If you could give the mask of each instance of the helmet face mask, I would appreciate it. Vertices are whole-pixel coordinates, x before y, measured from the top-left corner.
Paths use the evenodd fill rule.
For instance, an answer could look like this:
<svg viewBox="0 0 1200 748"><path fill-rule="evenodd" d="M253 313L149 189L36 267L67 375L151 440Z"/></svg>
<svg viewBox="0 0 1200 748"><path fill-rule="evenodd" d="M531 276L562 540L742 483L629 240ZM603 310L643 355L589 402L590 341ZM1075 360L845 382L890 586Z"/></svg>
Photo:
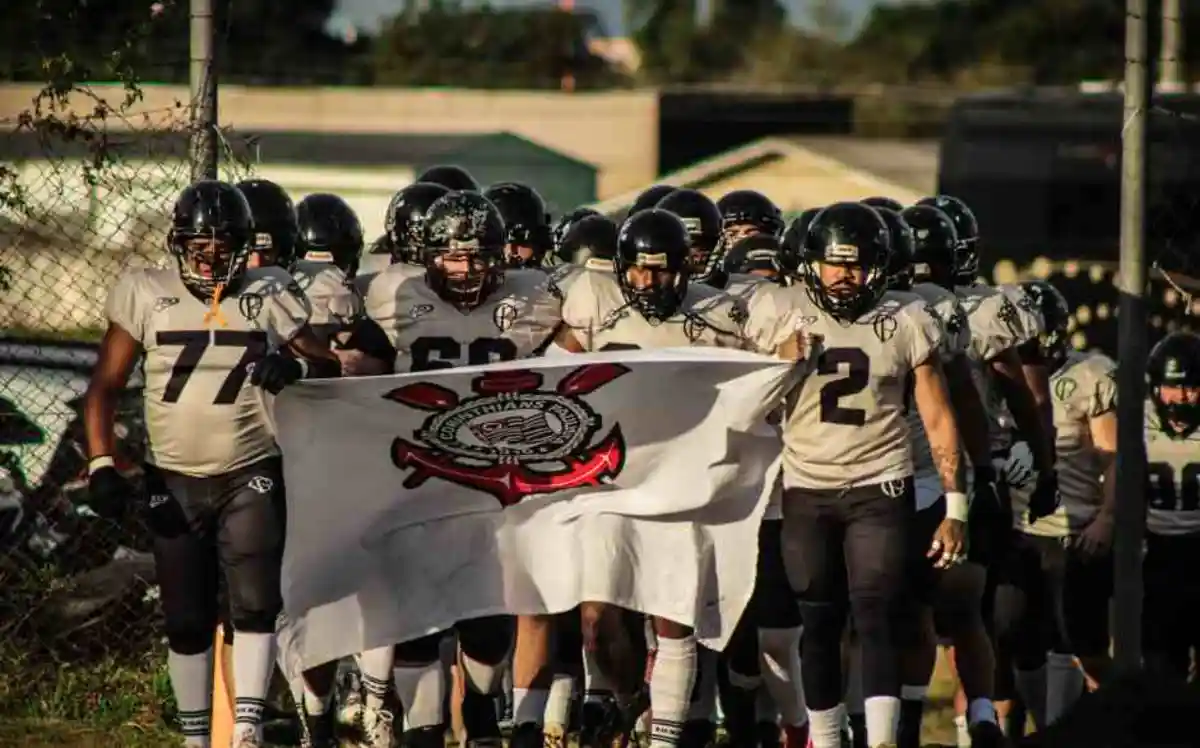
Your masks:
<svg viewBox="0 0 1200 748"><path fill-rule="evenodd" d="M426 270L426 283L443 299L465 313L479 306L503 283L505 226L497 208L482 195L472 192L449 192L431 205L427 215L421 258Z"/></svg>
<svg viewBox="0 0 1200 748"><path fill-rule="evenodd" d="M1161 430L1172 438L1186 439L1200 428L1200 335L1177 332L1164 337L1150 352L1147 369L1149 395L1158 417Z"/></svg>
<svg viewBox="0 0 1200 748"><path fill-rule="evenodd" d="M689 281L688 260L688 237L686 229L678 217L661 209L648 209L631 216L621 228L617 241L617 253L614 264L618 283L628 304L651 323L657 324L675 315L683 305Z"/></svg>
<svg viewBox="0 0 1200 748"><path fill-rule="evenodd" d="M722 221L721 235L724 246L729 247L741 240L755 235L764 235L779 238L782 234L785 227L781 211L765 194L752 190L735 190L723 196L717 203Z"/></svg>
<svg viewBox="0 0 1200 748"><path fill-rule="evenodd" d="M884 221L872 208L856 203L837 203L826 208L814 218L803 240L806 290L813 303L843 323L853 322L872 309L879 301L887 287L887 265L891 253L889 232Z"/></svg>
<svg viewBox="0 0 1200 748"><path fill-rule="evenodd" d="M507 266L514 268L525 268L540 267L553 246L552 233L545 201L537 191L528 185L516 182L505 182L489 186L482 194L495 205L504 221L506 230L504 254Z"/></svg>
<svg viewBox="0 0 1200 748"><path fill-rule="evenodd" d="M1039 337L1039 352L1053 371L1061 368L1066 361L1070 348L1069 336L1070 312L1064 297L1053 285L1045 281L1035 280L1021 283L1020 288L1035 302L1044 323L1045 331Z"/></svg>
<svg viewBox="0 0 1200 748"><path fill-rule="evenodd" d="M961 199L948 195L940 195L923 198L916 205L928 205L942 211L953 222L958 238L955 254L955 283L965 286L974 284L979 276L981 263L979 241L980 233L977 219L970 207Z"/></svg>
<svg viewBox="0 0 1200 748"><path fill-rule="evenodd" d="M689 189L677 189L664 196L656 207L674 214L679 218L687 232L689 248L688 271L691 279L703 283L714 282L724 266L720 256L722 220L720 212L715 203L701 192Z"/></svg>
<svg viewBox="0 0 1200 748"><path fill-rule="evenodd" d="M263 179L251 179L240 182L235 185L245 197L250 207L255 230L251 253L248 263L250 267L276 266L288 268L294 263L298 227L295 206L286 191L276 183Z"/></svg>
<svg viewBox="0 0 1200 748"><path fill-rule="evenodd" d="M225 291L239 284L247 269L255 238L250 206L242 192L232 185L214 180L203 180L184 189L174 206L171 226L167 239L168 249L177 262L181 280L191 293L202 300L218 300Z"/></svg>

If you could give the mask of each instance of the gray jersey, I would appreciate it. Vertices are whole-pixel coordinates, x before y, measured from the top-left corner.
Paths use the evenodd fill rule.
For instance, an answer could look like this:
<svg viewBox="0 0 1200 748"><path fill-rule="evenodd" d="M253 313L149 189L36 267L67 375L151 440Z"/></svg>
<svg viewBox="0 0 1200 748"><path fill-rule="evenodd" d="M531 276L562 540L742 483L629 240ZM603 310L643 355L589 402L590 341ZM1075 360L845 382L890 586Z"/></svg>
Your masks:
<svg viewBox="0 0 1200 748"><path fill-rule="evenodd" d="M996 288L1008 298L1015 306L1022 331L1021 343L1037 338L1046 332L1045 322L1035 299L1019 284L1003 284Z"/></svg>
<svg viewBox="0 0 1200 748"><path fill-rule="evenodd" d="M131 271L120 278L107 299L106 317L132 335L144 347L144 405L148 440L147 461L163 469L194 476L212 476L230 472L278 452L260 391L248 385L250 365L270 350L285 344L303 329L310 315L310 306L294 280L282 268L268 267L248 270L240 290L221 300L216 310L192 296L173 269L147 269Z"/></svg>
<svg viewBox="0 0 1200 748"><path fill-rule="evenodd" d="M383 271L371 282L366 303L366 312L384 331L397 352L395 371L399 373L485 364L528 357L539 352L552 337L561 320L561 301L552 277L538 270L512 270L505 274L503 284L477 307L464 312L444 300L426 284L423 270L397 263Z"/></svg>
<svg viewBox="0 0 1200 748"><path fill-rule="evenodd" d="M1006 294L989 286L978 284L970 286L958 287L955 291L967 316L971 337L968 357L974 379L988 417L992 453L1004 452L1011 444L1011 436L1008 429L1007 410L1000 392L994 382L989 363L999 355L1020 345L1029 339L1019 308Z"/></svg>
<svg viewBox="0 0 1200 748"><path fill-rule="evenodd" d="M1031 525L1028 521L1028 492L1011 489L1014 520L1018 528L1033 535L1061 537L1076 533L1091 522L1100 508L1103 498L1102 478L1104 463L1092 444L1090 423L1093 419L1114 411L1116 404L1116 363L1102 354L1073 352L1050 380L1056 440L1057 459L1056 466L1062 502L1055 514L1041 519Z"/></svg>
<svg viewBox="0 0 1200 748"><path fill-rule="evenodd" d="M886 293L876 308L848 326L828 315L809 298L803 286L756 294L756 299L768 299L777 304L786 298L800 315L800 325L817 341L811 354L816 367L789 397L784 418L784 486L817 489L842 489L906 478L914 473L906 416L909 398L908 382L911 371L937 353L942 341L941 326L924 301L911 294Z"/></svg>
<svg viewBox="0 0 1200 748"><path fill-rule="evenodd" d="M1146 402L1145 440L1147 455L1147 469L1150 485L1148 500L1147 531L1157 535L1188 535L1200 533L1200 431L1194 432L1185 438L1173 438L1161 429L1157 412L1152 402Z"/></svg>
<svg viewBox="0 0 1200 748"><path fill-rule="evenodd" d="M309 324L321 339L327 342L338 332L348 327L363 314L363 301L353 283L347 279L343 271L330 263L302 260L295 263L292 268L292 275L310 302L312 313Z"/></svg>

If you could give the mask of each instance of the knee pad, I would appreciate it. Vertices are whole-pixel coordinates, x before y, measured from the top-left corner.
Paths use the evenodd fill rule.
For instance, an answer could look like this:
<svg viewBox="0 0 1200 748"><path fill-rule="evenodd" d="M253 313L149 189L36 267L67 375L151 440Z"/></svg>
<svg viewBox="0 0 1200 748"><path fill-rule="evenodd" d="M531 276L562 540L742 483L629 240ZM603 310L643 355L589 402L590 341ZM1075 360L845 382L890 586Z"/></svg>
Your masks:
<svg viewBox="0 0 1200 748"><path fill-rule="evenodd" d="M510 616L490 616L482 618L461 621L456 624L460 648L465 656L480 663L492 666L498 666L506 660L512 648L515 631L515 619Z"/></svg>
<svg viewBox="0 0 1200 748"><path fill-rule="evenodd" d="M444 633L439 632L416 639L397 644L395 648L395 656L396 662L408 665L421 665L436 662L440 659L440 648Z"/></svg>
<svg viewBox="0 0 1200 748"><path fill-rule="evenodd" d="M280 611L278 609L267 611L255 611L239 610L231 611L230 622L234 630L252 633L274 633L276 620Z"/></svg>
<svg viewBox="0 0 1200 748"><path fill-rule="evenodd" d="M177 654L186 655L195 655L203 653L213 647L213 626L204 624L197 620L184 621L166 622L165 631L169 649ZM231 643L231 638L225 638L225 644Z"/></svg>

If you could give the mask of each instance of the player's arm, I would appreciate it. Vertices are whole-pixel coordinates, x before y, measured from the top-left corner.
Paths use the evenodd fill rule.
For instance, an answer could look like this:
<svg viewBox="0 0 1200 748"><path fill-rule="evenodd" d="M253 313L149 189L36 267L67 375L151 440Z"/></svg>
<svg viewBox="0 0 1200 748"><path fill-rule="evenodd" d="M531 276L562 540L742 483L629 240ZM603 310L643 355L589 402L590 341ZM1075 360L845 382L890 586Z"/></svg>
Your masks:
<svg viewBox="0 0 1200 748"><path fill-rule="evenodd" d="M142 346L134 336L119 324L111 321L99 348L98 357L85 395L83 411L89 466L106 458L111 462L115 449L114 429L115 411L119 396L126 386L131 372L142 352Z"/></svg>
<svg viewBox="0 0 1200 748"><path fill-rule="evenodd" d="M550 357L561 355L569 355L587 352L585 347L581 344L575 331L568 325L563 322L556 330L551 343L546 347L544 355Z"/></svg>
<svg viewBox="0 0 1200 748"><path fill-rule="evenodd" d="M1111 521L1115 507L1116 489L1116 478L1115 474L1117 442L1117 419L1115 409L1089 419L1089 429L1092 442L1103 475L1102 482L1103 497L1100 512L1106 519Z"/></svg>
<svg viewBox="0 0 1200 748"><path fill-rule="evenodd" d="M340 333L333 348L334 355L338 357L344 376L372 376L393 373L397 352L380 326L372 318L360 317L350 324L347 329Z"/></svg>
<svg viewBox="0 0 1200 748"><path fill-rule="evenodd" d="M913 369L913 397L927 435L934 463L948 497L952 494L965 495L965 479L961 454L959 429L949 395L944 372L939 357L932 355ZM965 499L964 495L961 519L965 520ZM948 516L957 515L957 506L953 513L948 506Z"/></svg>
<svg viewBox="0 0 1200 748"><path fill-rule="evenodd" d="M989 424L984 404L977 386L975 385L967 355L960 353L943 362L943 371L946 381L947 393L958 421L958 426L966 452L975 467L991 468Z"/></svg>
<svg viewBox="0 0 1200 748"><path fill-rule="evenodd" d="M1040 471L1053 469L1055 458L1054 444L1047 429L1036 399L1026 379L1020 356L1015 348L1010 348L996 355L989 363L997 385L1016 422L1017 427L1030 444L1035 461L1035 467Z"/></svg>
<svg viewBox="0 0 1200 748"><path fill-rule="evenodd" d="M1017 351L1020 360L1023 378L1033 398L1034 404L1043 422L1043 427L1053 444L1053 408L1049 380L1050 372L1041 350L1040 342L1036 337L1018 346Z"/></svg>

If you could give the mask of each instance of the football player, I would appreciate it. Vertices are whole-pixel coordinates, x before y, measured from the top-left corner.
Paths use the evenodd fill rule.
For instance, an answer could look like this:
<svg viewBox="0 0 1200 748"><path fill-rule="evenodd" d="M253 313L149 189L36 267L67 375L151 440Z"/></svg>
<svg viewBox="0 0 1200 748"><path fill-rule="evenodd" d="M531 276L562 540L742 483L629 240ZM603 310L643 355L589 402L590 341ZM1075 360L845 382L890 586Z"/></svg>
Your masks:
<svg viewBox="0 0 1200 748"><path fill-rule="evenodd" d="M585 207L579 207L569 212L563 214L555 224L552 232L555 260L561 256L562 243L573 226L584 219L593 216L602 215L593 209Z"/></svg>
<svg viewBox="0 0 1200 748"><path fill-rule="evenodd" d="M722 287L725 282L719 249L722 237L722 216L715 203L701 192L690 189L677 189L664 196L656 206L678 216L688 231L690 241L689 276L691 281Z"/></svg>
<svg viewBox="0 0 1200 748"><path fill-rule="evenodd" d="M333 194L317 193L306 197L297 205L298 240L296 244L297 259L291 267L292 274L312 305L313 313L309 325L326 340L330 340L335 333L345 330L362 312L362 301L352 284L364 245L363 231L357 215L345 201Z"/></svg>
<svg viewBox="0 0 1200 748"><path fill-rule="evenodd" d="M557 251L557 258L560 264L572 265L590 270L612 273L617 247L618 225L608 217L598 214L592 214L584 217L573 224L559 243Z"/></svg>
<svg viewBox="0 0 1200 748"><path fill-rule="evenodd" d="M793 278L802 279L805 266L802 260L802 247L804 235L813 218L820 212L821 207L807 209L801 213L788 224L781 241L781 264L792 269Z"/></svg>
<svg viewBox="0 0 1200 748"><path fill-rule="evenodd" d="M886 223L872 208L856 203L837 203L822 210L811 222L804 239L805 279L803 285L755 295L772 299L779 310L795 309L808 318L806 328L816 336L814 371L790 397L783 419L784 439L783 551L789 578L799 597L805 630L800 651L814 747L840 748L844 720L841 651L842 633L851 612L861 649L868 745L895 744L900 711L897 637L903 628L901 597L906 589L904 572L913 501L912 460L905 414L912 403L919 411L946 498L946 516L925 551L943 568L961 562L967 506L958 431L938 354L943 330L924 302L886 292L890 238Z"/></svg>
<svg viewBox="0 0 1200 748"><path fill-rule="evenodd" d="M1037 300L1049 331L1040 338L1041 358L1051 366L1061 506L1051 515L1032 521L1025 510L1027 485L1010 484L1016 533L998 588L996 604L996 633L1012 656L1018 678L1036 698L1025 704L1039 724L1053 724L1069 709L1083 689L1083 678L1074 660L1079 657L1091 677L1102 683L1108 671L1108 606L1112 583L1110 554L1115 496L1116 404L1116 363L1103 354L1072 351L1068 342L1070 314L1064 297L1051 285L1041 280L1023 284L1029 296Z"/></svg>
<svg viewBox="0 0 1200 748"><path fill-rule="evenodd" d="M764 235L777 238L781 237L785 224L779 207L765 195L755 190L735 190L726 194L719 199L716 204L722 218L722 240L726 246L730 246L747 237L757 235Z"/></svg>
<svg viewBox="0 0 1200 748"><path fill-rule="evenodd" d="M549 354L636 348L656 348L701 345L757 349L791 359L801 356L794 317L758 317L739 300L708 287L689 282L695 241L680 217L661 207L634 213L620 228L615 274L589 273L573 275L563 287L563 324ZM658 645L650 680L650 699L653 718L651 745L676 746L688 714L696 668L696 643L693 630L666 619L653 619ZM595 641L597 623L606 613L593 603L584 605L584 641Z"/></svg>
<svg viewBox="0 0 1200 748"><path fill-rule="evenodd" d="M237 634L233 647L236 712L233 746L243 748L261 745L261 719L275 660L275 621L281 610L280 575L285 530L281 460L261 396L248 382L274 392L301 377L336 377L342 373L338 360L308 326L309 305L292 278L275 266L247 269L255 238L250 206L236 186L218 181L200 181L184 189L174 206L168 242L177 269L138 269L121 276L105 304L109 322L85 400L90 503L101 516L120 517L129 506L132 490L112 463L114 406L134 365L144 353L144 401L148 438L144 496L139 504L151 533L169 648L168 667L187 745L208 746L211 703L212 633L217 620L217 581L220 574L226 579L231 621Z"/></svg>
<svg viewBox="0 0 1200 748"><path fill-rule="evenodd" d="M371 285L366 302L368 315L384 328L397 352L396 372L424 371L510 360L536 355L549 342L560 321L561 304L550 277L538 270L504 270L505 225L495 205L477 192L449 192L431 206L426 217L424 247L425 272L419 276L397 271L404 265L388 267ZM512 638L512 621L504 617L459 622L460 665L468 683L462 709L469 741L475 742L499 739L499 728L489 695L498 691L500 670L507 658ZM406 712L406 744L441 748L444 738L441 707L445 686L438 656L439 634L400 644L396 651L395 687ZM515 697L532 696L513 705L521 716L536 713L539 724L544 713L544 693L521 692L527 658L518 650L514 667ZM549 663L533 653L531 669L539 677Z"/></svg>
<svg viewBox="0 0 1200 748"><path fill-rule="evenodd" d="M549 217L544 200L536 190L524 184L513 182L505 182L488 187L483 194L496 205L505 224L506 232L505 258L508 268L534 268L542 266L544 258L553 248Z"/></svg>
<svg viewBox="0 0 1200 748"><path fill-rule="evenodd" d="M248 267L278 266L286 269L290 267L295 258L295 245L298 229L294 204L287 192L276 183L263 179L253 179L240 182L234 185L242 192L250 206L255 228L253 251L248 261Z"/></svg>
<svg viewBox="0 0 1200 748"><path fill-rule="evenodd" d="M649 208L655 207L660 200L664 197L677 189L674 185L658 184L650 187L641 192L635 199L626 216L626 218L636 213Z"/></svg>
<svg viewBox="0 0 1200 748"><path fill-rule="evenodd" d="M958 241L955 227L946 215L932 208L917 207L897 213L883 206L875 209L893 228L893 246L908 256L909 270L897 283L911 283L911 291L924 300L943 326L942 364L947 376L947 387L967 453L974 468L973 493L970 508L970 551L964 563L941 570L910 547L908 575L911 592L907 599L914 609L902 658L901 718L898 745L902 748L919 746L922 711L936 659L935 631L951 641L970 707L969 733L980 748L997 742L1001 737L992 705L994 670L993 651L982 614L989 546L985 532L1000 510L990 452L989 428L968 359L971 338L967 318L953 289L953 269ZM916 508L910 545L925 544L946 515L946 502L935 462L918 413L909 412L909 426L912 435ZM891 277L902 272L894 262ZM902 222L907 231L897 231L896 221Z"/></svg>
<svg viewBox="0 0 1200 748"><path fill-rule="evenodd" d="M1191 649L1200 652L1200 643L1193 604L1200 603L1200 583L1195 572L1200 562L1200 335L1178 332L1167 335L1150 352L1147 371L1149 391L1145 423L1145 437L1149 483L1146 548L1143 566L1145 596L1143 614L1145 663L1153 674L1183 682L1188 678Z"/></svg>
<svg viewBox="0 0 1200 748"><path fill-rule="evenodd" d="M424 171L415 178L414 182L439 184L449 191L480 191L480 185L468 171L458 165L436 165Z"/></svg>
<svg viewBox="0 0 1200 748"><path fill-rule="evenodd" d="M390 245L392 263L406 263L423 267L423 258L421 252L424 230L424 221L430 206L438 199L450 190L440 184L425 182L416 182L395 193L388 207L385 217L385 229Z"/></svg>

